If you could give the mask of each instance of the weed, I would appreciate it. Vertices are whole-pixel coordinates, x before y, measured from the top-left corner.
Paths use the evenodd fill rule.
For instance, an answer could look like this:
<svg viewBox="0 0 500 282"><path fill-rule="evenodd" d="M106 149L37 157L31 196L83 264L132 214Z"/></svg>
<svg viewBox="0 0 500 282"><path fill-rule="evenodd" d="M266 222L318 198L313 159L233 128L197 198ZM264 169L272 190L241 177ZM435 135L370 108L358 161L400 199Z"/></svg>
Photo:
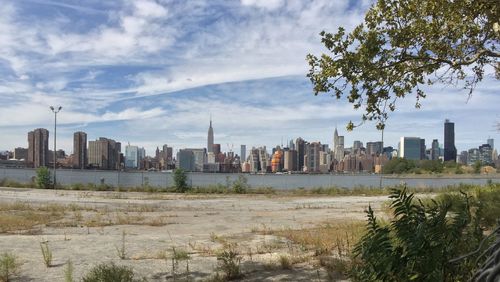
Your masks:
<svg viewBox="0 0 500 282"><path fill-rule="evenodd" d="M5 282L9 282L15 276L19 273L19 270L20 264L17 258L13 254L9 253L2 253L0 256L0 281Z"/></svg>
<svg viewBox="0 0 500 282"><path fill-rule="evenodd" d="M65 267L64 272L65 282L73 282L74 280L73 275L74 269L73 264L71 260L68 260L66 264L66 269Z"/></svg>
<svg viewBox="0 0 500 282"><path fill-rule="evenodd" d="M49 242L47 241L43 241L45 242L40 242L40 245L44 263L46 266L47 267L51 267L52 265L53 255L51 250L49 246Z"/></svg>
<svg viewBox="0 0 500 282"><path fill-rule="evenodd" d="M126 233L123 229L122 234L121 245L120 247L116 246L115 247L119 258L123 260L126 259L126 252L125 241Z"/></svg>
<svg viewBox="0 0 500 282"><path fill-rule="evenodd" d="M172 255L171 259L172 265L172 276L174 281L176 280L177 270L179 266L179 261L186 261L186 280L188 280L189 274L189 261L190 257L187 251L186 251L182 249L177 249L174 247L172 247Z"/></svg>
<svg viewBox="0 0 500 282"><path fill-rule="evenodd" d="M289 256L284 254L281 254L279 257L279 261L281 268L287 270L292 268L292 264Z"/></svg>
<svg viewBox="0 0 500 282"><path fill-rule="evenodd" d="M242 258L236 250L236 245L232 245L227 248L221 251L217 256L218 263L218 267L225 275L225 279L228 280L237 279L242 277L241 266L240 266Z"/></svg>

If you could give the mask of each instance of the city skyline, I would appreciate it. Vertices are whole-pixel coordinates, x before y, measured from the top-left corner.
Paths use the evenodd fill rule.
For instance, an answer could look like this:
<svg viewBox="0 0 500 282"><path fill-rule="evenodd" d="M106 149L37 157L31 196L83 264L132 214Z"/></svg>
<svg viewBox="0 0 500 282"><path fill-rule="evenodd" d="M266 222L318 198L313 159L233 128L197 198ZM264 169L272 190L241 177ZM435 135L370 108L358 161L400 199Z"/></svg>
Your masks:
<svg viewBox="0 0 500 282"><path fill-rule="evenodd" d="M349 28L361 22L369 3L360 1L316 1L289 3L285 1L203 1L170 3L144 0L117 2L86 1L84 6L73 0L63 4L50 1L27 0L2 4L0 15L2 45L0 49L0 101L3 105L0 114L0 150L11 150L19 146L27 146L25 133L36 128L52 129L53 116L48 107L59 104L64 107L58 116L58 149L72 152L73 132L86 131L89 141L104 137L144 147L151 156L158 145L167 144L177 148L204 148L208 117L213 115L215 139L227 151L226 144L246 144L248 149L264 145L271 148L285 140L300 137L329 144L336 124L348 147L356 140L379 141L381 136L372 122L350 132L343 130L348 121L359 122L362 112L356 111L344 100L339 101L327 95L313 97L311 84L305 77L308 68L305 58L307 53L321 53L322 49L319 34L321 30L334 31L341 24ZM484 79L469 98L468 92L458 87L433 85L419 110L413 107L415 100L411 95L398 103L397 111L390 114L385 133L385 144L395 146L401 136L416 136L425 139L427 146L436 138L442 145L443 119L454 120L457 152L482 144L487 137L500 140L500 134L495 125L500 119L497 109L500 99L497 94L499 82L493 78L491 70L487 70Z"/></svg>

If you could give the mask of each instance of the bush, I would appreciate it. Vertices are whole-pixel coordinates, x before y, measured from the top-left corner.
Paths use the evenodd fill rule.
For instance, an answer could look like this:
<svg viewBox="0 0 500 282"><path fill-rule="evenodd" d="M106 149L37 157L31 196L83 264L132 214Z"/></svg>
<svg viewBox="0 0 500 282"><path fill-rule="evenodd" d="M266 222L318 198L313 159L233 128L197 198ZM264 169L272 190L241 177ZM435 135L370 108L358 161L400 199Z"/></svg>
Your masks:
<svg viewBox="0 0 500 282"><path fill-rule="evenodd" d="M51 175L49 169L46 167L39 167L36 171L37 176L36 177L36 183L38 188L47 189L51 187L52 185L51 179Z"/></svg>
<svg viewBox="0 0 500 282"><path fill-rule="evenodd" d="M15 256L9 253L2 253L0 256L0 281L5 282L9 282L14 276L18 274L19 270L20 264Z"/></svg>
<svg viewBox="0 0 500 282"><path fill-rule="evenodd" d="M186 172L182 169L180 168L178 168L174 170L174 174L173 176L176 189L177 192L179 192L183 193L187 191L189 187L188 188L187 180L187 176Z"/></svg>
<svg viewBox="0 0 500 282"><path fill-rule="evenodd" d="M232 187L235 193L242 194L246 193L249 188L250 188L247 182L248 181L246 177L242 175L239 175L237 180L234 181Z"/></svg>
<svg viewBox="0 0 500 282"><path fill-rule="evenodd" d="M394 216L389 224L382 224L376 218L370 206L367 211L368 221L366 233L354 248L355 262L350 271L351 278L355 281L467 281L477 266L475 260L479 254L469 259L453 263L449 260L477 249L481 241L484 237L483 232L479 225L481 214L470 212L478 207L472 207L466 194L456 199L456 204L449 200L443 199L426 204L421 201L414 200L414 194L408 194L406 188L402 189L393 189L390 197L392 201L391 206ZM457 212L451 212L455 204Z"/></svg>
<svg viewBox="0 0 500 282"><path fill-rule="evenodd" d="M85 282L131 282L135 281L134 278L134 274L132 269L128 267L124 266L118 266L113 263L108 264L104 263L94 267L83 277L82 281Z"/></svg>

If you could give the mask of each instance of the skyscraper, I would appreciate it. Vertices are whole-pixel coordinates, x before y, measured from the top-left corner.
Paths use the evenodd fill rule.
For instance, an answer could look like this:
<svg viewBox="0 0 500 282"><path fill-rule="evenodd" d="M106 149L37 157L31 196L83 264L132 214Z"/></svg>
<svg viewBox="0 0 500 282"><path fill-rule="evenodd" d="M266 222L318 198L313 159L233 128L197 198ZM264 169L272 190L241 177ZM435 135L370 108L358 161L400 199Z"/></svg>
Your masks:
<svg viewBox="0 0 500 282"><path fill-rule="evenodd" d="M422 149L422 139L421 139L417 137L401 137L398 150L399 156L399 157L411 160L420 160L422 157L421 151Z"/></svg>
<svg viewBox="0 0 500 282"><path fill-rule="evenodd" d="M493 151L494 147L494 139L490 138L487 139L487 144L489 144Z"/></svg>
<svg viewBox="0 0 500 282"><path fill-rule="evenodd" d="M87 134L84 132L75 132L74 134L73 147L73 166L74 168L85 169L87 166Z"/></svg>
<svg viewBox="0 0 500 282"><path fill-rule="evenodd" d="M450 120L446 119L444 125L444 161L456 161L456 156L457 154L455 144L455 140L454 123L449 121Z"/></svg>
<svg viewBox="0 0 500 282"><path fill-rule="evenodd" d="M241 162L247 161L246 160L246 145L241 145L240 152L240 158Z"/></svg>
<svg viewBox="0 0 500 282"><path fill-rule="evenodd" d="M125 167L128 168L138 168L139 166L138 150L139 150L138 146L133 146L129 144L126 146L125 147Z"/></svg>
<svg viewBox="0 0 500 282"><path fill-rule="evenodd" d="M297 165L296 170L298 171L302 171L304 166L305 147L305 141L301 138L300 137L296 139L295 144L295 149L297 152Z"/></svg>
<svg viewBox="0 0 500 282"><path fill-rule="evenodd" d="M439 143L437 139L435 139L432 141L431 154L431 160L438 160L439 158Z"/></svg>
<svg viewBox="0 0 500 282"><path fill-rule="evenodd" d="M207 147L207 151L209 152L213 152L214 139L214 135L212 125L212 121L210 117L210 125L208 130Z"/></svg>
<svg viewBox="0 0 500 282"><path fill-rule="evenodd" d="M49 162L49 153L48 144L49 132L47 129L39 128L28 133L28 160L29 165L31 165L36 168L43 166L48 166Z"/></svg>

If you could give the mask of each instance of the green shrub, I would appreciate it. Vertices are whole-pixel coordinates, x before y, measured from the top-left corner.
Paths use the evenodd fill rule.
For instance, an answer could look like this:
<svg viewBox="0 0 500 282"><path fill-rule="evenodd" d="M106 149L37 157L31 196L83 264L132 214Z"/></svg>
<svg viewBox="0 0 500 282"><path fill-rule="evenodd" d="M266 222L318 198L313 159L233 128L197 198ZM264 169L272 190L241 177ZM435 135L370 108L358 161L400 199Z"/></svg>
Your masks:
<svg viewBox="0 0 500 282"><path fill-rule="evenodd" d="M19 273L19 270L20 264L15 256L10 253L2 253L0 256L0 281L5 282L10 282L13 277Z"/></svg>
<svg viewBox="0 0 500 282"><path fill-rule="evenodd" d="M250 188L247 182L248 181L246 177L242 175L239 175L237 179L237 180L234 181L232 187L235 193L242 194L246 193L249 188Z"/></svg>
<svg viewBox="0 0 500 282"><path fill-rule="evenodd" d="M421 201L414 199L414 195L407 193L406 187L402 189L393 189L390 196L392 200L391 205L394 215L389 224L380 223L376 218L371 207L367 208L368 220L366 233L354 248L355 261L350 271L351 278L356 281L466 281L476 268L475 257L455 263L449 261L478 248L480 241L484 238L483 231L479 225L479 213L471 213L478 207L472 207L467 194L455 199L456 203L445 198L425 204ZM455 205L457 209L456 213L452 211Z"/></svg>
<svg viewBox="0 0 500 282"><path fill-rule="evenodd" d="M38 188L47 189L51 187L52 185L51 178L51 174L48 168L46 167L39 167L36 171L37 176L36 177L36 183Z"/></svg>
<svg viewBox="0 0 500 282"><path fill-rule="evenodd" d="M174 174L173 176L176 189L177 192L179 192L183 193L187 191L189 187L188 188L187 180L187 176L186 172L182 169L180 168L178 168L174 170Z"/></svg>
<svg viewBox="0 0 500 282"><path fill-rule="evenodd" d="M113 263L108 264L104 263L98 265L94 267L83 277L82 281L85 282L130 282L137 281L134 278L134 274L132 269L128 267L124 266L118 266Z"/></svg>

